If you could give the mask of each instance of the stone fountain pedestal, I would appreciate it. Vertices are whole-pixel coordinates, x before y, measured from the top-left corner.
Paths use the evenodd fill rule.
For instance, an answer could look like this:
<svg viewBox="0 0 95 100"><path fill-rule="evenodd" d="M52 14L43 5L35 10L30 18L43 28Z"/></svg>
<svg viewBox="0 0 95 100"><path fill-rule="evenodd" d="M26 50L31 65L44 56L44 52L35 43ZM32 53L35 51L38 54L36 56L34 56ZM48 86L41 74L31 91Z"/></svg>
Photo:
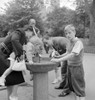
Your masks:
<svg viewBox="0 0 95 100"><path fill-rule="evenodd" d="M27 64L27 69L33 72L33 100L49 100L48 85L48 72L54 69L55 69L55 68L57 65L57 63L50 62L49 59L45 58L44 58L42 59L41 59L40 63L28 64L27 62L26 66Z"/></svg>

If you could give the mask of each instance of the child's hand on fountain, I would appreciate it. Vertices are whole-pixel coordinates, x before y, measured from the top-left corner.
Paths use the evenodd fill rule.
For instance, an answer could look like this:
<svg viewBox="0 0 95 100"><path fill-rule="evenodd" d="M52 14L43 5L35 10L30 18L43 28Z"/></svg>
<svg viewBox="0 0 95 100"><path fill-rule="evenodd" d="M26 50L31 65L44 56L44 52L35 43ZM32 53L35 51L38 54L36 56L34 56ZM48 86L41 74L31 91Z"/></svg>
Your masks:
<svg viewBox="0 0 95 100"><path fill-rule="evenodd" d="M29 61L29 64L33 64L34 62L33 61Z"/></svg>
<svg viewBox="0 0 95 100"><path fill-rule="evenodd" d="M51 58L57 58L60 54L56 51L54 49L50 55Z"/></svg>

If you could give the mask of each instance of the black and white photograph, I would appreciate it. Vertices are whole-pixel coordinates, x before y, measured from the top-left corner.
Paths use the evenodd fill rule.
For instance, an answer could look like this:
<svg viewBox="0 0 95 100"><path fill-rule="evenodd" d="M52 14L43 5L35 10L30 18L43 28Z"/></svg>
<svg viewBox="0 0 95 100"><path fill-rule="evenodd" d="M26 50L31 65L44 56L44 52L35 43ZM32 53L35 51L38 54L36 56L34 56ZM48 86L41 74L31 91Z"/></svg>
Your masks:
<svg viewBox="0 0 95 100"><path fill-rule="evenodd" d="M0 100L95 100L95 70L95 0L0 0Z"/></svg>

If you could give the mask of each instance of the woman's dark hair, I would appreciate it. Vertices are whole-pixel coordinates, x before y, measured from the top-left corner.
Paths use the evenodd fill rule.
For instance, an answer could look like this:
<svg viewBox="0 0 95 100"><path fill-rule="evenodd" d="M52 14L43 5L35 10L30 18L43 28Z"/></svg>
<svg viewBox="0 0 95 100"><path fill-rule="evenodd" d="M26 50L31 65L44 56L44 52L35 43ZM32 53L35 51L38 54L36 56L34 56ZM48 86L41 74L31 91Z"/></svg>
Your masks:
<svg viewBox="0 0 95 100"><path fill-rule="evenodd" d="M42 40L44 47L45 50L47 54L48 54L50 47L48 46L46 42L44 42L44 39L49 40L49 36L48 35L44 35L46 36L43 36Z"/></svg>

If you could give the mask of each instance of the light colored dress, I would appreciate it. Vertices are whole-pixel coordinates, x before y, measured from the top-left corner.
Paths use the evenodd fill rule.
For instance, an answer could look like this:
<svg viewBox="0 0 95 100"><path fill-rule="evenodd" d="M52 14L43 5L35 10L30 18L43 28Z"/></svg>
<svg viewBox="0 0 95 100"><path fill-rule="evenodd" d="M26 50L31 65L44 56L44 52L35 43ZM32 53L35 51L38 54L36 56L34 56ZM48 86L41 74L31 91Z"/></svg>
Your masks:
<svg viewBox="0 0 95 100"><path fill-rule="evenodd" d="M35 56L38 52L38 54L42 54L43 47L43 43L39 37L33 36L29 41L27 44L27 45L26 49L27 47L26 53L28 61L33 61L34 54Z"/></svg>

